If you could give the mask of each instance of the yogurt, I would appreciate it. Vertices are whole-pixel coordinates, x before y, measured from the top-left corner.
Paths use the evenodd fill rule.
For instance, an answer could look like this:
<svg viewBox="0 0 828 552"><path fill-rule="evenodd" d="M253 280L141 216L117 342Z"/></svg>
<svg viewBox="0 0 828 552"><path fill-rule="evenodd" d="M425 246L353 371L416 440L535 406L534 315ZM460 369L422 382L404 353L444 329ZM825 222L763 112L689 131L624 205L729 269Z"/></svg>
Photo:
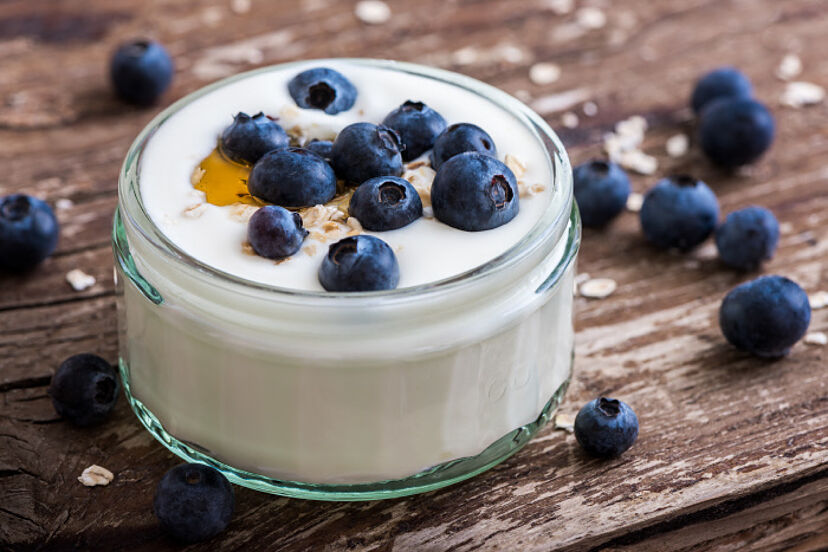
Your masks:
<svg viewBox="0 0 828 552"><path fill-rule="evenodd" d="M287 82L301 70L319 65L314 62L263 73L226 85L190 103L165 121L146 145L139 170L140 192L149 215L173 243L196 259L220 271L260 283L298 290L323 290L315 274L330 244L354 230L343 223L339 232L326 232L322 225L329 220L321 208L302 217L311 233L302 251L279 263L253 255L245 248L247 220L256 207L238 205L217 206L207 202L193 186L194 169L215 149L218 137L237 112L271 114L290 133L304 141L314 138L331 139L348 124L364 121L380 124L386 115L406 100L422 101L442 114L449 123L472 122L484 128L494 139L500 156L517 174L522 192L518 216L507 224L486 232L467 232L450 227L430 216L428 193L434 172L426 165L428 154L410 163L403 177L414 183L423 197L427 215L401 229L383 232L368 232L386 241L395 251L400 267L400 287L416 286L442 280L474 269L509 250L534 226L552 201L562 202L563 196L551 189L552 175L546 148L521 121L494 103L455 86L389 68L357 66L343 62L324 62L346 76L359 89L356 103L350 110L332 116L318 110L299 109L287 91Z"/></svg>
<svg viewBox="0 0 828 552"><path fill-rule="evenodd" d="M571 170L559 142L543 121L506 95L458 75L392 62L326 60L265 69L220 85L173 106L149 126L129 151L119 185L119 212L115 220L114 244L118 281L121 370L129 402L147 428L172 451L187 459L213 463L235 483L288 496L346 500L384 498L435 489L474 475L514 453L549 418L570 379L573 342L572 285L580 229L572 204ZM426 102L452 122L473 121L493 136L503 159L517 167L524 189L518 216L503 226L486 232L463 232L426 217L404 228L375 234L393 246L400 262L401 289L369 294L333 294L322 291L315 274L328 243L325 237L307 238L317 251L302 251L281 264L244 253L246 205L215 206L194 191L191 173L215 148L217 136L237 111L272 113L288 131L297 126L304 137L329 137L354 120L381 121L385 114L408 98ZM333 67L351 79L361 92L353 110L336 116L295 108L284 84L299 71L318 64ZM331 205L307 210L303 216L322 215Z"/></svg>

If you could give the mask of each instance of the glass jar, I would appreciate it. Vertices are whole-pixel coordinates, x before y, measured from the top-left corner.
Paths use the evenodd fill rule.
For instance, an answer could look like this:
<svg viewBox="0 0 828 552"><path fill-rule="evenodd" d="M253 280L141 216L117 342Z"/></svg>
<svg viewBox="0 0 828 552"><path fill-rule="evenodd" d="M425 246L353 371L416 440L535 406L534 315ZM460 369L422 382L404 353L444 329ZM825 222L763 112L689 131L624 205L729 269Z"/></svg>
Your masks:
<svg viewBox="0 0 828 552"><path fill-rule="evenodd" d="M474 270L431 284L382 292L344 293L297 291L257 283L218 271L194 259L168 240L147 214L140 195L139 168L145 144L168 117L197 98L250 73L238 75L209 86L177 102L153 120L131 146L121 172L113 238L119 299L120 370L129 403L147 429L172 451L186 460L211 464L239 485L287 496L329 500L365 500L395 497L436 489L478 474L515 453L547 422L563 396L571 376L573 349L572 290L581 227L572 197L572 172L560 140L541 118L513 97L468 77L423 66L380 60L345 60L351 63L385 67L450 84L489 100L519 119L547 150L554 190L564 200L552 202L529 233L507 252Z"/></svg>

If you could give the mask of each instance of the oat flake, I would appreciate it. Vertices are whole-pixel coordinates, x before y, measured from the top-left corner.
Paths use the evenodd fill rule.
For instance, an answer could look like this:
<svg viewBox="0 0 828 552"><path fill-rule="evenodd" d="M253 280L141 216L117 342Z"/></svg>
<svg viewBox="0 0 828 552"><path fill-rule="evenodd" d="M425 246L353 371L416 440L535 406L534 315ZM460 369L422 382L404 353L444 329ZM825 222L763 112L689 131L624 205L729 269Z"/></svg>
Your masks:
<svg viewBox="0 0 828 552"><path fill-rule="evenodd" d="M644 198L642 194L635 192L629 194L626 203L626 210L633 212L639 212L641 209L643 204Z"/></svg>
<svg viewBox="0 0 828 552"><path fill-rule="evenodd" d="M562 114L561 121L562 125L566 128L573 129L578 127L579 123L579 119L577 115L570 111Z"/></svg>
<svg viewBox="0 0 828 552"><path fill-rule="evenodd" d="M809 296L809 303L811 308L815 310L825 308L828 304L828 291L817 291Z"/></svg>
<svg viewBox="0 0 828 552"><path fill-rule="evenodd" d="M607 297L615 291L617 287L617 283L613 280L609 278L596 278L594 279L590 279L579 286L579 291L581 295L585 297L598 299Z"/></svg>
<svg viewBox="0 0 828 552"><path fill-rule="evenodd" d="M556 64L548 62L540 62L531 66L529 72L529 77L532 82L539 85L544 85L556 82L561 77L561 68Z"/></svg>
<svg viewBox="0 0 828 552"><path fill-rule="evenodd" d="M83 291L95 285L96 281L95 277L86 273L79 269L73 269L66 274L66 279L67 281L75 291Z"/></svg>
<svg viewBox="0 0 828 552"><path fill-rule="evenodd" d="M669 138L666 142L665 147L667 154L671 157L676 158L681 157L686 154L689 148L689 140L686 134L678 134Z"/></svg>
<svg viewBox="0 0 828 552"><path fill-rule="evenodd" d="M380 0L362 0L355 5L355 14L358 19L367 24L382 24L388 22L391 17L391 9L386 3Z"/></svg>
<svg viewBox="0 0 828 552"><path fill-rule="evenodd" d="M83 485L88 487L97 486L106 486L114 479L114 475L107 469L94 464L84 469L81 475L77 478Z"/></svg>
<svg viewBox="0 0 828 552"><path fill-rule="evenodd" d="M816 345L821 346L828 345L828 334L821 332L811 332L806 334L804 338L804 342L811 345Z"/></svg>
<svg viewBox="0 0 828 552"><path fill-rule="evenodd" d="M606 24L606 14L601 10L594 7L584 7L577 11L575 17L578 25L585 29L592 30L603 28Z"/></svg>
<svg viewBox="0 0 828 552"><path fill-rule="evenodd" d="M554 421L554 425L555 429L563 430L569 433L574 433L574 417L567 414L559 413L555 415Z"/></svg>
<svg viewBox="0 0 828 552"><path fill-rule="evenodd" d="M788 84L780 99L780 103L785 106L797 108L818 104L825 100L826 92L822 86L812 83L802 81L788 82Z"/></svg>
<svg viewBox="0 0 828 552"><path fill-rule="evenodd" d="M801 73L803 68L801 59L795 54L787 54L782 60L776 70L776 75L779 79L787 81L796 77Z"/></svg>

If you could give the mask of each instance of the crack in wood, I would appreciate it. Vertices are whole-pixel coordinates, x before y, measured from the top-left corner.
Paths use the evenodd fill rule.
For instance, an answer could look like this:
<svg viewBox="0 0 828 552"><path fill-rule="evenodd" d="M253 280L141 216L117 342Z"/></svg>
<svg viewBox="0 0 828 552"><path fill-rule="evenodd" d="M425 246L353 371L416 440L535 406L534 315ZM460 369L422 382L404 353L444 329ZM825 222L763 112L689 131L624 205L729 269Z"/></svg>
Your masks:
<svg viewBox="0 0 828 552"><path fill-rule="evenodd" d="M646 527L612 539L592 549L588 552L599 552L603 550L618 547L635 545L644 541L688 526L724 518L729 516L754 507L764 502L795 491L808 484L828 478L828 469L824 469L810 475L788 482L775 485L765 489L694 512L680 515L668 520Z"/></svg>

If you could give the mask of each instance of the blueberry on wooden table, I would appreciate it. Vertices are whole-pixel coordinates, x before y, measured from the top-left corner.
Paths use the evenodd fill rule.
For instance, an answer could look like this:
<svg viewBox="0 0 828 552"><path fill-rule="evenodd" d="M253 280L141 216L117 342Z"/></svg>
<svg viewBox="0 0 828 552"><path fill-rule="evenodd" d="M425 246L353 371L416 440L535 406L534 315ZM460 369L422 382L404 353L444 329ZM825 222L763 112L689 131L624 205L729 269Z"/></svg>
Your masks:
<svg viewBox="0 0 828 552"><path fill-rule="evenodd" d="M454 156L467 152L476 152L493 157L497 157L497 150L494 141L488 133L477 125L466 123L458 123L450 126L441 134L435 140L431 157L432 168L438 170L441 165Z"/></svg>
<svg viewBox="0 0 828 552"><path fill-rule="evenodd" d="M184 543L193 543L206 540L224 531L231 520L235 505L233 488L223 474L208 465L191 463L179 465L169 470L162 478L157 486L153 504L153 510L163 530L175 539Z"/></svg>
<svg viewBox="0 0 828 552"><path fill-rule="evenodd" d="M409 161L418 157L433 146L438 136L444 132L447 126L446 120L436 111L422 102L408 100L387 115L383 121L383 125L393 129L399 133L402 143L405 147L402 153L403 160Z"/></svg>
<svg viewBox="0 0 828 552"><path fill-rule="evenodd" d="M254 213L248 223L248 240L256 253L260 256L271 259L281 259L291 256L300 249L304 240L309 233L303 226L302 218L299 214L275 205L269 205L261 208Z"/></svg>
<svg viewBox="0 0 828 552"><path fill-rule="evenodd" d="M146 106L154 104L171 83L174 69L172 60L165 48L158 42L141 39L122 44L112 56L110 64L110 76L117 95L124 101L141 106Z"/></svg>
<svg viewBox="0 0 828 552"><path fill-rule="evenodd" d="M59 225L52 209L40 199L22 194L13 194L0 198L0 270L5 270L18 272L32 269L50 255L56 248L59 232Z"/></svg>
<svg viewBox="0 0 828 552"><path fill-rule="evenodd" d="M638 435L639 427L638 419L634 411L625 403L619 400L601 397L590 402L583 406L576 416L574 424L575 437L584 450L593 456L605 458L618 456L631 447Z"/></svg>
<svg viewBox="0 0 828 552"><path fill-rule="evenodd" d="M715 101L702 113L699 126L699 139L702 151L713 163L726 168L734 168L751 163L759 159L769 148L774 140L775 128L774 118L766 106L755 100L748 98L733 98Z"/></svg>
<svg viewBox="0 0 828 552"><path fill-rule="evenodd" d="M788 354L792 346L804 336L810 323L811 310L807 295L797 283L787 278L776 275L769 275L741 284L730 291L723 300L719 312L719 323L725 337L734 347L760 357L777 358Z"/></svg>
<svg viewBox="0 0 828 552"><path fill-rule="evenodd" d="M349 213L356 218L365 229L373 231L384 231L402 228L422 216L423 208L421 199L414 187L407 181L398 177L376 177L363 183L354 192L349 203Z"/></svg>
<svg viewBox="0 0 828 552"><path fill-rule="evenodd" d="M351 184L358 185L372 178L380 176L398 176L402 174L403 166L401 152L403 148L399 134L391 128L364 122L347 125L334 140L331 153L331 163L338 177Z"/></svg>
<svg viewBox="0 0 828 552"><path fill-rule="evenodd" d="M289 137L280 125L260 112L252 117L240 111L234 118L233 123L222 132L219 142L220 148L224 155L235 162L252 165L268 152L276 149L287 148L289 144Z"/></svg>
<svg viewBox="0 0 828 552"><path fill-rule="evenodd" d="M725 265L741 270L756 270L763 261L771 259L777 247L779 239L779 224L772 212L765 208L757 206L751 206L730 213L716 230L715 239L719 257Z"/></svg>
<svg viewBox="0 0 828 552"><path fill-rule="evenodd" d="M574 193L583 224L588 227L600 227L605 225L613 219L624 209L631 189L629 179L625 171L614 162L595 159L587 162L576 167L573 173L574 181Z"/></svg>
<svg viewBox="0 0 828 552"><path fill-rule="evenodd" d="M336 195L336 177L332 168L323 158L307 149L291 147L271 151L262 156L253 166L248 179L248 189L251 195L264 201L285 207L303 207L326 203Z"/></svg>
<svg viewBox="0 0 828 552"><path fill-rule="evenodd" d="M721 67L702 76L696 83L693 90L690 103L694 112L698 114L702 112L705 107L717 100L729 98L752 98L752 86L748 78L738 69L731 67Z"/></svg>
<svg viewBox="0 0 828 552"><path fill-rule="evenodd" d="M116 370L110 363L98 356L88 353L71 356L61 364L52 378L49 389L49 394L56 412L61 416L77 426L88 426L100 424L108 417L116 404L120 388Z"/></svg>
<svg viewBox="0 0 828 552"><path fill-rule="evenodd" d="M348 292L389 290L396 288L399 281L399 266L394 252L386 242L373 236L364 234L345 238L331 245L319 269L318 276L320 283L327 291Z"/></svg>
<svg viewBox="0 0 828 552"><path fill-rule="evenodd" d="M718 202L714 193L705 183L690 176L683 175L662 179L652 188L645 195L640 214L640 222L646 238L656 246L665 249L674 248L684 251L690 250L705 240L715 229L719 214Z"/></svg>
<svg viewBox="0 0 828 552"><path fill-rule="evenodd" d="M330 115L349 110L355 103L357 95L357 89L344 75L330 68L319 67L306 70L293 77L288 84L288 90L291 96L300 108L321 110Z"/></svg>
<svg viewBox="0 0 828 552"><path fill-rule="evenodd" d="M434 214L438 220L455 228L468 231L480 231L495 228L507 223L517 216L519 209L519 194L515 175L505 164L488 155L475 152L467 152L452 157L439 168L432 184L431 197Z"/></svg>

